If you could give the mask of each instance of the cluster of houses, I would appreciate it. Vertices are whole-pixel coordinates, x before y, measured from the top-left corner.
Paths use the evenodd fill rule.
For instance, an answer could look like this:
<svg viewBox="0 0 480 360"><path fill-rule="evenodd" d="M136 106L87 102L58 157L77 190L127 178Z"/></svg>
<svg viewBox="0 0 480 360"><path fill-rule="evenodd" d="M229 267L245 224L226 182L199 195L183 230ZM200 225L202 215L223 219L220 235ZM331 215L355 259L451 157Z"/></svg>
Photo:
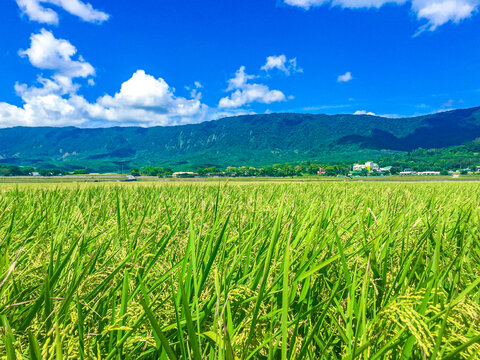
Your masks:
<svg viewBox="0 0 480 360"><path fill-rule="evenodd" d="M369 161L364 164L354 164L352 168L351 176L361 176L370 175L374 174L380 176L390 175L392 167L393 166L381 167L377 164L373 162ZM441 171L422 171L418 172L408 168L407 168L397 174L404 176L432 176L441 175ZM465 169L453 171L448 171L448 174L457 177L461 174L459 173L465 174L480 173L480 165L474 169Z"/></svg>
<svg viewBox="0 0 480 360"><path fill-rule="evenodd" d="M183 171L179 172L174 172L172 175L172 177L177 178L190 178L198 176L199 174L195 172L190 172Z"/></svg>
<svg viewBox="0 0 480 360"><path fill-rule="evenodd" d="M377 175L382 176L390 174L391 168L393 167L389 166L385 167L381 167L376 163L370 161L363 164L354 164L353 166L351 175L354 176L360 176L362 175L375 173Z"/></svg>
<svg viewBox="0 0 480 360"><path fill-rule="evenodd" d="M417 172L413 171L410 169L405 169L404 171L400 172L399 171L399 175L421 175L419 176L425 175L441 175L441 172L439 171L429 171Z"/></svg>

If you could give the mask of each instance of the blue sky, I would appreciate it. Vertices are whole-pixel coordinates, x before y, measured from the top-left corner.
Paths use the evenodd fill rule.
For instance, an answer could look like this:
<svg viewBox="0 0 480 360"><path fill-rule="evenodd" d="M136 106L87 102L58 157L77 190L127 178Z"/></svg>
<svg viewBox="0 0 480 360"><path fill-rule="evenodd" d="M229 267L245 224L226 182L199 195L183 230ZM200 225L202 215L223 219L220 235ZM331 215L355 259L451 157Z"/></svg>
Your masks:
<svg viewBox="0 0 480 360"><path fill-rule="evenodd" d="M161 0L89 0L1 0L0 5L0 63L2 71L0 86L0 127L17 126L79 126L83 127L136 125L145 126L193 123L239 114L276 112L347 113L373 113L386 116L406 116L480 105L480 17L477 13L480 6L480 0Z"/></svg>

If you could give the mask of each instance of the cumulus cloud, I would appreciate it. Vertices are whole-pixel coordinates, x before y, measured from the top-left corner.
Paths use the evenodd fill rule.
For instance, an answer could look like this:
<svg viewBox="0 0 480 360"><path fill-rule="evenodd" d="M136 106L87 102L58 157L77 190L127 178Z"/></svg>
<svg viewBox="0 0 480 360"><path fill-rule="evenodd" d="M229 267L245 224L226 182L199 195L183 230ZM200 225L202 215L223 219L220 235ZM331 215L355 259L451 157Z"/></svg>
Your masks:
<svg viewBox="0 0 480 360"><path fill-rule="evenodd" d="M261 84L252 84L248 82L256 77L252 75L248 75L245 71L245 66L242 66L236 73L234 78L228 80L228 86L227 91L234 91L231 95L221 99L218 105L219 108L238 108L244 105L256 102L268 104L275 102L283 101L287 100L285 96L280 90L270 90L268 86Z"/></svg>
<svg viewBox="0 0 480 360"><path fill-rule="evenodd" d="M267 57L265 65L263 65L261 69L267 72L274 69L278 69L280 71L284 72L287 76L291 74L291 72L295 73L296 72L303 72L303 69L297 67L297 59L293 58L288 60L284 54L277 56L269 56Z"/></svg>
<svg viewBox="0 0 480 360"><path fill-rule="evenodd" d="M241 66L239 70L236 71L235 76L235 77L228 80L228 86L227 91L230 91L236 89L240 89L244 87L247 83L248 81L256 78L256 76L252 75L248 75L245 71L245 66Z"/></svg>
<svg viewBox="0 0 480 360"><path fill-rule="evenodd" d="M379 8L387 4L394 4L398 5L406 3L410 3L412 12L415 13L418 19L428 21L425 25L420 28L420 32L427 29L433 31L438 27L448 22L458 23L463 20L472 16L476 13L480 5L480 0L284 0L285 4L302 8L306 10L316 6L328 5L333 6L340 6L344 8L356 9L363 8Z"/></svg>
<svg viewBox="0 0 480 360"><path fill-rule="evenodd" d="M96 119L116 122L143 123L150 125L170 125L196 122L200 120L205 116L208 109L206 105L201 103L199 99L189 99L175 96L174 92L162 78L156 78L150 75L146 74L144 70L137 70L130 79L122 84L120 90L114 96L106 95L98 99L96 103L89 110L89 114Z"/></svg>
<svg viewBox="0 0 480 360"><path fill-rule="evenodd" d="M352 80L353 78L351 72L346 72L345 74L341 75L338 76L337 79L338 82L348 82Z"/></svg>
<svg viewBox="0 0 480 360"><path fill-rule="evenodd" d="M19 107L5 103L0 103L0 127L23 126L80 126L88 121L88 115L84 110L87 104L84 98L73 93L66 95L59 91L54 82L46 82L42 88L28 87L24 85L16 87L17 93L22 99L24 105Z"/></svg>
<svg viewBox="0 0 480 360"><path fill-rule="evenodd" d="M93 101L89 101L79 93L81 86L79 79L85 79L85 85L94 86L95 68L77 53L76 47L66 40L56 38L51 32L44 29L39 32L31 35L29 48L19 51L19 55L44 72L33 85L15 84L16 94L21 98L23 105L17 106L0 101L0 127L23 126L72 126L87 127L120 125L157 126L165 126L195 123L224 116L252 113L239 107L253 102L268 103L287 100L285 96L280 90L270 90L266 85L250 82L257 76L247 74L242 66L228 82L227 91L232 94L220 100L219 108L210 108L201 101L203 85L196 80L190 88L190 98L177 96L174 89L162 78L157 78L148 74L143 70L137 70L127 81L123 82L116 94L106 94Z"/></svg>
<svg viewBox="0 0 480 360"><path fill-rule="evenodd" d="M358 110L354 112L354 115L369 115L376 116L376 114L372 112L368 112L365 110Z"/></svg>
<svg viewBox="0 0 480 360"><path fill-rule="evenodd" d="M116 125L172 125L197 122L205 118L209 108L200 102L201 93L190 99L175 96L174 91L162 78L156 78L140 70L136 71L131 78L122 84L119 91L112 96L107 94L92 103L77 93L81 86L75 82L77 78L88 78L87 83L93 87L94 83L91 77L95 75L95 69L80 56L77 56L77 50L68 40L56 39L51 32L44 30L37 34L32 34L30 47L19 52L20 56L27 58L34 67L52 72L50 77L38 76L36 84L30 86L16 83L15 88L16 93L23 101L22 107L0 102L0 127L19 126L60 126L73 125L77 126ZM201 85L196 83L197 88Z"/></svg>
<svg viewBox="0 0 480 360"><path fill-rule="evenodd" d="M58 24L59 20L58 13L50 7L44 7L47 6L54 6L60 8L69 13L85 21L95 23L101 23L109 19L109 15L101 11L94 9L91 4L78 0L16 0L21 10L30 20L42 23L53 24Z"/></svg>
<svg viewBox="0 0 480 360"><path fill-rule="evenodd" d="M75 60L71 58L77 53L77 49L67 40L60 39L56 39L50 31L43 29L39 33L30 35L31 44L29 49L19 51L20 56L27 57L32 65L38 68L48 70L52 70L58 74L68 78L80 77L85 78L89 76L95 75L95 71L92 65L87 62L80 56Z"/></svg>
<svg viewBox="0 0 480 360"><path fill-rule="evenodd" d="M84 127L97 126L128 125L153 126L158 125L165 126L199 122L205 119L210 110L206 105L201 103L198 99L189 99L175 96L174 92L162 78L156 78L147 74L142 70L137 70L130 79L122 84L119 91L112 96L107 94L91 103L76 92L77 88L67 93L53 80L39 78L42 87L28 87L24 85L16 85L16 92L22 98L24 105L19 107L5 103L0 103L0 127L21 126L80 126Z"/></svg>

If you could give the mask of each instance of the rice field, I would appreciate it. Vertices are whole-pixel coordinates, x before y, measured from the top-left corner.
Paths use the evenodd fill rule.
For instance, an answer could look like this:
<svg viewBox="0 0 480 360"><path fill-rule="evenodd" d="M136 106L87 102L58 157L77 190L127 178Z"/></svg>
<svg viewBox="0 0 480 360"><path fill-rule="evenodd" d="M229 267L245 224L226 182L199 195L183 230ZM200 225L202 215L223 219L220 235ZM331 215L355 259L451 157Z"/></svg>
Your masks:
<svg viewBox="0 0 480 360"><path fill-rule="evenodd" d="M480 359L480 185L476 183L253 183L168 183L157 184L0 185L0 359L406 359Z"/></svg>

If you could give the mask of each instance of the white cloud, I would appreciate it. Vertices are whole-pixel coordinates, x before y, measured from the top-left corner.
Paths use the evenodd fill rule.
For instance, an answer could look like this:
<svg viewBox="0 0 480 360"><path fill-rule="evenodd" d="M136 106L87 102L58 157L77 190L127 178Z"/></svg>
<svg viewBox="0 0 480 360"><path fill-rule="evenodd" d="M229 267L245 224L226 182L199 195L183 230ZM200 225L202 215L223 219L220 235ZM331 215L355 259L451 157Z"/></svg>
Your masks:
<svg viewBox="0 0 480 360"><path fill-rule="evenodd" d="M285 0L285 3L289 5L303 8L307 10L312 7L321 6L326 4L330 4L332 6L340 6L346 8L379 8L388 3L401 4L406 2L408 0Z"/></svg>
<svg viewBox="0 0 480 360"><path fill-rule="evenodd" d="M74 94L70 94L65 96L58 92L55 86L50 86L48 82L43 88L31 88L24 86L16 87L17 93L22 99L24 103L23 107L19 107L5 103L0 103L0 127L23 126L80 126L88 121L87 115L83 109L87 102L84 98Z"/></svg>
<svg viewBox="0 0 480 360"><path fill-rule="evenodd" d="M379 8L387 4L394 4L398 5L406 3L410 3L412 12L414 12L419 20L427 20L426 24L420 28L420 32L427 29L431 31L444 24L450 22L458 23L463 20L472 16L476 13L480 5L480 0L284 0L285 4L302 8L306 10L316 6L328 5L333 6L340 6L344 8L356 9L363 8Z"/></svg>
<svg viewBox="0 0 480 360"><path fill-rule="evenodd" d="M71 14L76 16L85 21L95 23L101 23L109 19L109 15L101 11L94 9L91 4L78 0L16 0L22 12L28 16L30 20L42 23L53 24L58 24L59 20L58 13L50 7L44 7L44 5L56 6Z"/></svg>
<svg viewBox="0 0 480 360"><path fill-rule="evenodd" d="M292 6L300 7L306 9L308 9L314 6L320 6L326 3L328 3L332 0L285 0L285 3Z"/></svg>
<svg viewBox="0 0 480 360"><path fill-rule="evenodd" d="M285 96L280 90L270 90L267 85L259 84L251 84L247 81L254 79L255 76L246 74L245 70L245 66L242 66L236 73L234 78L228 80L228 86L227 91L234 91L231 95L221 99L218 105L219 108L238 108L249 103L258 102L268 104L275 102L283 101L287 100Z"/></svg>
<svg viewBox="0 0 480 360"><path fill-rule="evenodd" d="M23 102L23 106L19 107L5 103L0 103L0 127L21 126L76 126L143 125L147 126L158 125L172 125L202 121L209 111L208 107L200 102L201 93L197 92L195 97L191 99L175 96L174 91L161 77L157 79L141 70L136 71L131 78L122 84L119 92L112 96L104 95L95 102L91 103L77 93L81 86L73 80L80 78L88 78L87 83L92 86L94 82L91 76L95 75L95 69L80 56L76 56L77 50L68 40L56 39L50 31L42 30L37 34L32 34L30 48L19 52L20 56L28 58L32 65L43 70L48 70L52 72L50 79L39 75L36 85L16 84L15 91Z"/></svg>
<svg viewBox="0 0 480 360"><path fill-rule="evenodd" d="M77 49L67 40L60 39L56 39L50 31L43 29L39 33L30 35L31 44L29 49L19 51L20 56L27 57L32 65L38 68L46 70L51 70L59 75L70 78L80 77L85 78L89 76L95 75L95 69L79 55L78 60L73 60L72 57L77 53Z"/></svg>
<svg viewBox="0 0 480 360"><path fill-rule="evenodd" d="M202 93L198 90L204 87L203 86L199 81L195 81L193 87L187 86L185 86L185 89L190 92L190 97L196 99L200 100L202 97Z"/></svg>
<svg viewBox="0 0 480 360"><path fill-rule="evenodd" d="M108 106L115 106L119 104L126 106L142 108L153 108L168 103L171 97L171 92L167 83L161 78L157 79L150 75L148 75L142 70L137 70L130 79L122 84L120 91L112 97L108 95L104 96L101 101Z"/></svg>
<svg viewBox="0 0 480 360"><path fill-rule="evenodd" d="M369 115L376 116L376 114L372 112L368 112L365 110L358 110L356 111L355 111L354 115Z"/></svg>
<svg viewBox="0 0 480 360"><path fill-rule="evenodd" d="M338 82L348 82L352 80L353 78L351 72L346 72L345 74L341 75L338 76L337 79Z"/></svg>
<svg viewBox="0 0 480 360"><path fill-rule="evenodd" d="M43 70L50 70L53 75L49 78L38 76L36 86L29 86L25 84L15 84L15 91L24 103L23 108L0 102L0 126L43 126L80 125L87 121L89 116L82 109L87 102L76 93L81 86L72 80L76 78L85 78L95 75L95 69L79 55L76 59L71 58L76 55L77 50L68 40L56 39L51 32L42 29L39 33L31 35L31 43L29 49L19 51L19 55L27 58L33 66Z"/></svg>
<svg viewBox="0 0 480 360"><path fill-rule="evenodd" d="M58 39L49 31L43 29L38 33L31 35L31 43L28 49L19 51L20 56L28 59L33 66L51 72L50 77L38 76L36 85L16 84L14 89L23 102L22 107L0 102L0 127L23 126L79 126L83 127L121 125L172 125L199 122L205 119L207 115L214 116L216 111L200 102L201 94L198 90L203 85L195 81L192 99L175 96L174 91L163 78L156 78L147 74L142 70L137 70L130 79L122 84L119 91L112 96L107 94L99 98L94 102L90 102L78 93L80 86L74 79L85 78L88 85L92 86L96 83L91 77L95 75L94 67L77 54L77 49L68 40ZM108 15L94 9L91 5L78 0L16 0L24 13L32 20L52 24L58 24L58 14L52 9L42 5L55 5L86 21L101 22L108 19Z"/></svg>
<svg viewBox="0 0 480 360"><path fill-rule="evenodd" d="M344 8L349 8L353 9L358 8L379 8L387 4L403 4L408 0L333 0L332 3L333 6L340 6Z"/></svg>
<svg viewBox="0 0 480 360"><path fill-rule="evenodd" d="M276 69L283 72L288 76L292 72L303 72L303 69L297 67L297 60L298 59L294 58L287 60L286 56L282 54L278 56L268 56L265 65L260 69L267 72L271 70Z"/></svg>
<svg viewBox="0 0 480 360"><path fill-rule="evenodd" d="M219 108L237 108L246 104L257 102L268 104L275 102L284 101L286 100L285 95L281 91L277 90L269 90L268 86L257 84L252 84L241 90L237 90L229 97L225 97L220 100L219 104Z"/></svg>
<svg viewBox="0 0 480 360"><path fill-rule="evenodd" d="M24 105L19 107L5 103L0 103L0 127L21 126L78 126L85 127L98 126L129 125L152 126L159 125L164 126L200 122L212 111L197 99L188 99L175 96L172 90L162 78L157 79L141 70L137 70L132 77L121 85L120 91L112 96L106 94L93 103L89 103L83 96L76 93L77 87L67 94L54 80L40 78L41 87L28 87L24 85L16 85L16 92L22 98Z"/></svg>
<svg viewBox="0 0 480 360"><path fill-rule="evenodd" d="M412 0L412 9L417 15L418 19L424 19L428 21L427 25L425 27L433 31L438 27L450 21L457 23L472 16L477 10L480 4L480 0Z"/></svg>
<svg viewBox="0 0 480 360"><path fill-rule="evenodd" d="M246 74L245 70L245 66L241 66L240 69L236 71L235 77L228 80L228 86L227 91L230 91L236 89L240 89L244 87L246 85L248 81L253 79L257 77L255 76Z"/></svg>
<svg viewBox="0 0 480 360"><path fill-rule="evenodd" d="M188 99L181 97L176 97L173 91L161 77L157 79L141 70L137 70L130 79L122 84L120 91L113 96L106 95L98 99L96 103L89 110L89 114L95 119L117 122L140 123L151 125L170 125L196 122L202 119L206 114L208 107L197 99Z"/></svg>
<svg viewBox="0 0 480 360"><path fill-rule="evenodd" d="M286 100L285 94L277 90L270 90L266 85L249 82L256 77L245 72L245 67L241 67L233 78L228 81L228 90L232 95L221 100L218 108L210 108L201 102L201 90L203 86L199 81L194 82L194 87L187 87L191 92L191 98L176 96L175 91L163 78L156 78L148 74L143 70L137 70L131 77L121 85L119 91L112 95L105 94L93 102L87 101L79 92L81 85L77 80L83 78L89 86L95 85L93 78L96 69L78 54L76 48L69 41L56 38L50 31L44 30L32 35L29 49L19 51L20 56L28 59L32 65L42 70L50 72L50 76L39 75L35 84L29 85L16 83L15 88L16 93L22 100L23 106L16 106L0 101L0 127L23 126L72 126L87 127L121 125L165 126L195 123L223 116L251 113L238 107L254 102L269 103Z"/></svg>

